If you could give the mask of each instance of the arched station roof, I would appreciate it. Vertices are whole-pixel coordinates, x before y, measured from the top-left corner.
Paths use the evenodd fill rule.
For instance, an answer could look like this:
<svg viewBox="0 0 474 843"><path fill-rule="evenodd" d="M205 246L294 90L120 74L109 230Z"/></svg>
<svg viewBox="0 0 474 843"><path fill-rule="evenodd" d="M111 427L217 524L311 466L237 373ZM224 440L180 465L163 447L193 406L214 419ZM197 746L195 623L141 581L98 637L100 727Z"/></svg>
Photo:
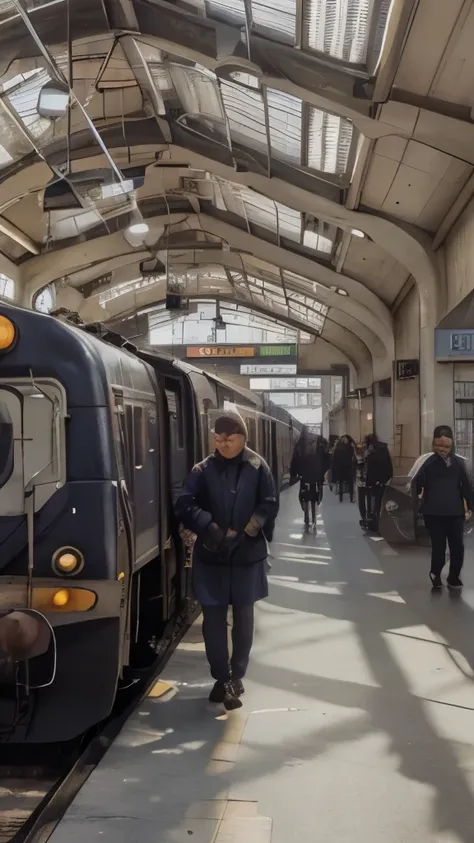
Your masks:
<svg viewBox="0 0 474 843"><path fill-rule="evenodd" d="M292 323L338 347L353 364L364 385L390 374L394 351L393 312L413 284L419 291L422 326L433 325L446 300L435 253L473 192L474 132L471 116L469 32L474 30L472 3L457 0L207 0L0 0L0 272L13 282L16 299L30 306L44 287L73 288L81 313L105 320L162 299L170 278L190 297L208 295L228 297ZM144 218L150 228L146 236L129 234L129 224ZM123 294L101 299L100 294L115 289Z"/></svg>

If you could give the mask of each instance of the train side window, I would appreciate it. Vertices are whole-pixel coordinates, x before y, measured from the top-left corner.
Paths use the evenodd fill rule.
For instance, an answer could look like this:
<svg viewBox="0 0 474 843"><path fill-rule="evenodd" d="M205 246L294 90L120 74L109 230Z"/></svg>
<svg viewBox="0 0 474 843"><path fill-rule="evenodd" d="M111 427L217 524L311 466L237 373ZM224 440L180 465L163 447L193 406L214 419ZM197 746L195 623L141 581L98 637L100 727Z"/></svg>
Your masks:
<svg viewBox="0 0 474 843"><path fill-rule="evenodd" d="M179 389L173 390L166 389L166 395L169 415L171 418L170 427L173 438L173 447L180 450L184 449L184 420L182 410L181 396Z"/></svg>
<svg viewBox="0 0 474 843"><path fill-rule="evenodd" d="M256 450L257 446L256 435L257 431L255 418L246 418L246 423L248 431L248 447L252 450Z"/></svg>
<svg viewBox="0 0 474 843"><path fill-rule="evenodd" d="M114 404L114 409L112 422L114 434L115 449L117 462L118 478L125 479L126 447L124 417L124 407L123 394L113 388Z"/></svg>
<svg viewBox="0 0 474 843"><path fill-rule="evenodd" d="M138 469L143 467L146 461L144 435L144 411L142 406L136 406L133 408L134 420L133 419L134 427L134 450L135 468Z"/></svg>

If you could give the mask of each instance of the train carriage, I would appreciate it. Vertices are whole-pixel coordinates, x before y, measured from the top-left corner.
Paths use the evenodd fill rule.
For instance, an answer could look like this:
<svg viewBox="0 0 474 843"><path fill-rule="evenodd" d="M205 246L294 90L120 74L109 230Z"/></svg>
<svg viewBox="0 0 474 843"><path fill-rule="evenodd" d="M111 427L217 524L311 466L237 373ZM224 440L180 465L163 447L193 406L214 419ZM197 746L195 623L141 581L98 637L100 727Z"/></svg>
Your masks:
<svg viewBox="0 0 474 843"><path fill-rule="evenodd" d="M0 612L18 609L40 614L51 630L52 645L46 654L0 674L0 735L14 742L64 741L78 736L108 716L121 689L156 657L157 646L192 592L189 574L173 514L173 503L185 476L194 463L210 451L212 419L224 406L237 406L247 420L252 442L272 466L278 486L284 482L298 425L283 411L263 406L260 397L150 350L139 351L103 326L76 327L29 310L1 304L0 317Z"/></svg>

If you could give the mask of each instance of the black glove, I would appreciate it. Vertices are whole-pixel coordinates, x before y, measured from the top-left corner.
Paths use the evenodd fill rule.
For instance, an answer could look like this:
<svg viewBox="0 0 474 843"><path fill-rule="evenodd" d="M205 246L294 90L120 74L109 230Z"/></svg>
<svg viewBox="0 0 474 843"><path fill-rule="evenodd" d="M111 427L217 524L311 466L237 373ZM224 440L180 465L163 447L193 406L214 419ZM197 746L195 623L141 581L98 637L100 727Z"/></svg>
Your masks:
<svg viewBox="0 0 474 843"><path fill-rule="evenodd" d="M220 527L212 521L206 531L204 535L204 546L209 550L216 553L219 549L224 539L224 534Z"/></svg>

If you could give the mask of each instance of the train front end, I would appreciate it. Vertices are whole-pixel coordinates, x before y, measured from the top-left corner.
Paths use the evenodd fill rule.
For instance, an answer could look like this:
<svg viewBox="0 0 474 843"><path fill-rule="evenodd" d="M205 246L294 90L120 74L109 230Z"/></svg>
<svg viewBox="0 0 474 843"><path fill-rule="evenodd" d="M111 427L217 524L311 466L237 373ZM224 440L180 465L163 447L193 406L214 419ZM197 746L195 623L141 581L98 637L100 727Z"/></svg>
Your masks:
<svg viewBox="0 0 474 843"><path fill-rule="evenodd" d="M117 571L116 539L117 489L111 457L107 452L109 416L106 389L87 389L90 368L96 365L89 350L68 326L30 311L2 306L0 310L0 741L35 743L72 740L107 716L114 703L121 664L126 577ZM88 443L101 441L100 451ZM103 526L109 524L110 535Z"/></svg>

